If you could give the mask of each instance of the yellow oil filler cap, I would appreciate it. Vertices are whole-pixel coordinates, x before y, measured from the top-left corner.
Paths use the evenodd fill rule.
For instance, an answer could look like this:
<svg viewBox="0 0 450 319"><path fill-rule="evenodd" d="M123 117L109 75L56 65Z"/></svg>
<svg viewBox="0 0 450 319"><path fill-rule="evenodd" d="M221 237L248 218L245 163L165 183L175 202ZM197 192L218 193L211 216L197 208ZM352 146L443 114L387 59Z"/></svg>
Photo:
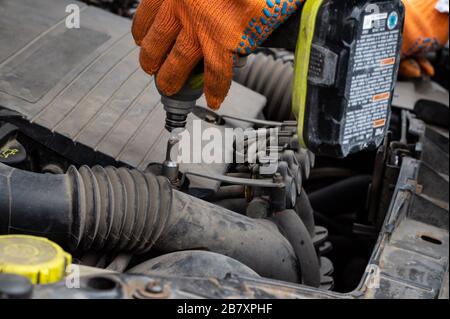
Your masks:
<svg viewBox="0 0 450 319"><path fill-rule="evenodd" d="M29 278L33 284L49 284L57 282L61 280L65 277L67 268L71 263L72 259L71 255L65 252L60 246L45 238L21 235L7 235L5 236L0 236L0 273L7 273L19 275Z"/></svg>

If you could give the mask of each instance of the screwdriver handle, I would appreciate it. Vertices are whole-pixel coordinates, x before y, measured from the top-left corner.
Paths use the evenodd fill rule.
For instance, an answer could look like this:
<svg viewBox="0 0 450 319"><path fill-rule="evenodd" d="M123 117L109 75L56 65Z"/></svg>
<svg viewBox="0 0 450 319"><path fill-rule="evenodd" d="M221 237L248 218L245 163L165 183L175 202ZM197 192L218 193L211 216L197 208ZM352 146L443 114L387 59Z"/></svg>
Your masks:
<svg viewBox="0 0 450 319"><path fill-rule="evenodd" d="M158 90L161 95L161 101L166 112L166 123L165 127L169 132L173 132L176 129L185 129L188 115L193 112L197 101L203 94L204 72L203 61L196 66L183 88L177 94L170 96L166 96L158 87Z"/></svg>

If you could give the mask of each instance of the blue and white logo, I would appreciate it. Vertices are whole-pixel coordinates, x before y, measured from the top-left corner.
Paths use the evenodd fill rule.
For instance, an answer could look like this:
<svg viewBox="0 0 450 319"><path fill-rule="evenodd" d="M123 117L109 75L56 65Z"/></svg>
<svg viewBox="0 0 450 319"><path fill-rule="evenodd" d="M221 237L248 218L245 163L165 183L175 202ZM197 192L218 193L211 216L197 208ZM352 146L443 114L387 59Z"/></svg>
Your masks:
<svg viewBox="0 0 450 319"><path fill-rule="evenodd" d="M387 22L388 28L391 30L395 28L398 24L399 18L398 13L394 11L389 16Z"/></svg>

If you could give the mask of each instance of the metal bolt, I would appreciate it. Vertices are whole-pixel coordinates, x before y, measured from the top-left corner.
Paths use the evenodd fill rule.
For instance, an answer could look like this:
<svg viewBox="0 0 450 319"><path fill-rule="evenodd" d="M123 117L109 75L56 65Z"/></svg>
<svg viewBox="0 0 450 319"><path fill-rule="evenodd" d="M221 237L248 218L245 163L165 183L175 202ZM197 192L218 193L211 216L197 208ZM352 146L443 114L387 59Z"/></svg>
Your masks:
<svg viewBox="0 0 450 319"><path fill-rule="evenodd" d="M154 294L159 294L163 292L164 290L160 283L156 281L151 281L153 282L148 283L145 288L146 292L148 292Z"/></svg>
<svg viewBox="0 0 450 319"><path fill-rule="evenodd" d="M211 123L217 123L217 119L214 115L210 114L206 114L204 119L205 119L206 122Z"/></svg>
<svg viewBox="0 0 450 319"><path fill-rule="evenodd" d="M283 176L279 173L275 173L273 176L273 181L276 183L282 183L283 181Z"/></svg>

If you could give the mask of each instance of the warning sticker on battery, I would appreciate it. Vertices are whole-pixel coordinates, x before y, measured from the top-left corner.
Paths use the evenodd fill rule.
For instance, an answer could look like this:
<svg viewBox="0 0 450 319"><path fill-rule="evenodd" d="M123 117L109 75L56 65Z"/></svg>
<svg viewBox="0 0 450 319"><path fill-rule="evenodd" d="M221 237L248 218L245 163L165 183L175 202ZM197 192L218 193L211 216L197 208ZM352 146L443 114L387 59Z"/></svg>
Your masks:
<svg viewBox="0 0 450 319"><path fill-rule="evenodd" d="M348 105L346 121L344 128L343 145L350 147L358 145L364 148L364 144L384 135L387 123L389 108L393 86L395 80L399 46L400 30L398 12L393 10L382 12L381 7L379 12L364 12L363 22L358 35L355 48L353 52L353 64L349 72L351 84L347 88Z"/></svg>

